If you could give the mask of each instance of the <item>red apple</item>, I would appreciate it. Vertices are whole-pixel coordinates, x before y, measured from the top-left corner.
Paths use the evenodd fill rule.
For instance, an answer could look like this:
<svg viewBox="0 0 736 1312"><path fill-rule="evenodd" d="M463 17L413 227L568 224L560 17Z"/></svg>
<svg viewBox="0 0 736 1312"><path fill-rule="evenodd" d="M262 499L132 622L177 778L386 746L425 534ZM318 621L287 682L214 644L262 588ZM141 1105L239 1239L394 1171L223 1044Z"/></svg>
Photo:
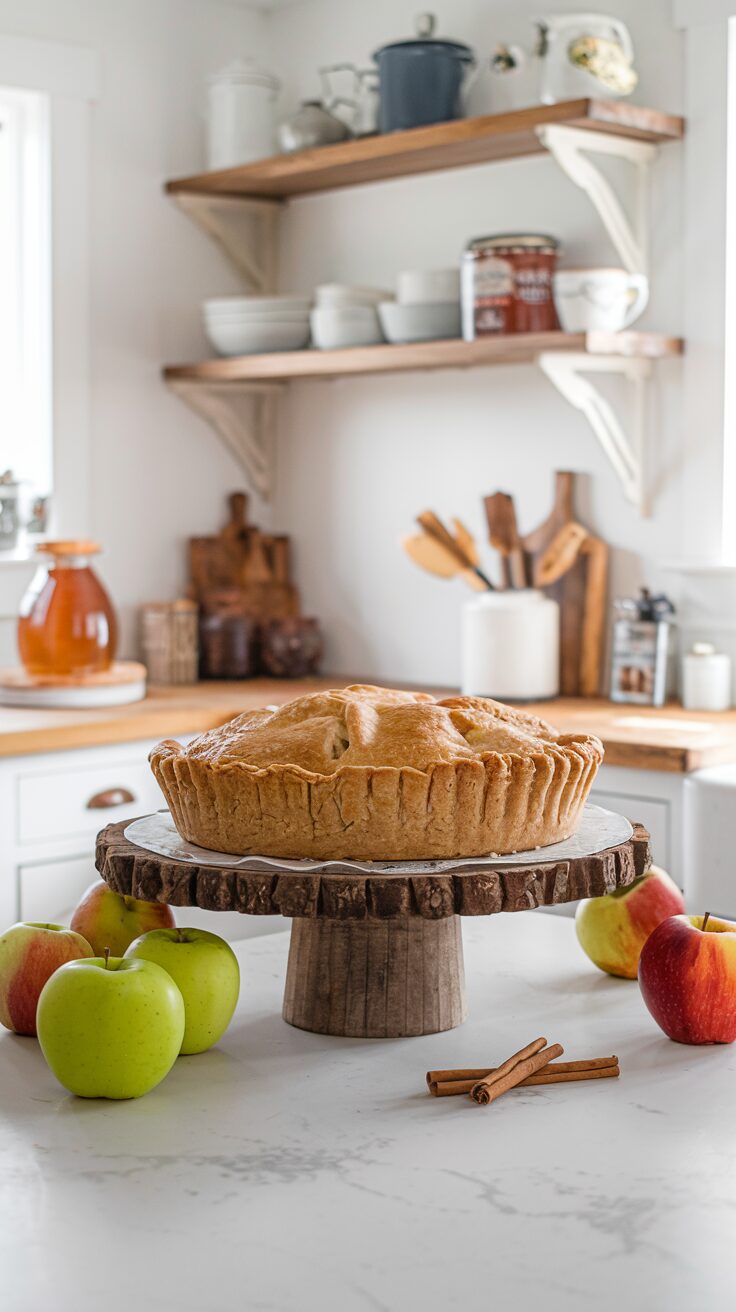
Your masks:
<svg viewBox="0 0 736 1312"><path fill-rule="evenodd" d="M681 892L663 868L652 866L648 872L629 885L604 896L585 900L578 905L576 916L576 931L580 944L593 962L605 973L636 980L639 958L643 947L649 936L663 920L684 912L685 906Z"/></svg>
<svg viewBox="0 0 736 1312"><path fill-rule="evenodd" d="M91 945L96 956L104 957L105 949L109 949L112 956L121 958L130 944L141 935L153 929L176 927L172 910L165 904L145 901L116 893L101 880L92 884L86 891L73 913L70 923L71 929L82 935Z"/></svg>
<svg viewBox="0 0 736 1312"><path fill-rule="evenodd" d="M45 983L58 968L67 962L93 956L92 948L81 935L58 925L20 922L10 927L0 938L0 1024L19 1034L35 1036L37 1003Z"/></svg>
<svg viewBox="0 0 736 1312"><path fill-rule="evenodd" d="M643 998L654 1019L671 1039L685 1044L730 1043L736 1041L736 923L710 917L678 915L665 921L652 933L642 952L639 965L639 982Z"/></svg>

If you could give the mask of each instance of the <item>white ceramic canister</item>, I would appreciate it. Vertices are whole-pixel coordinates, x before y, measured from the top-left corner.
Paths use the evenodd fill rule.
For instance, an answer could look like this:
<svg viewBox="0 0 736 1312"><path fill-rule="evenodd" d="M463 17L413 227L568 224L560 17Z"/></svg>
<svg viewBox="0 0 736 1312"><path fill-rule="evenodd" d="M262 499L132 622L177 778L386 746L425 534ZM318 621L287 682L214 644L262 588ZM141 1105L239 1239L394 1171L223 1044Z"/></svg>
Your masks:
<svg viewBox="0 0 736 1312"><path fill-rule="evenodd" d="M559 691L559 606L539 590L525 589L488 592L479 595L464 606L462 624L462 690L464 695L487 696L503 701L533 701L555 697Z"/></svg>
<svg viewBox="0 0 736 1312"><path fill-rule="evenodd" d="M683 659L682 698L685 709L697 711L722 711L728 709L732 702L732 682L731 659L727 654L717 652L711 644L697 641Z"/></svg>
<svg viewBox="0 0 736 1312"><path fill-rule="evenodd" d="M207 160L209 169L220 169L239 166L274 154L274 120L273 105L281 85L274 75L258 66L253 59L239 59L230 64L210 80L208 92L207 138L208 142Z"/></svg>

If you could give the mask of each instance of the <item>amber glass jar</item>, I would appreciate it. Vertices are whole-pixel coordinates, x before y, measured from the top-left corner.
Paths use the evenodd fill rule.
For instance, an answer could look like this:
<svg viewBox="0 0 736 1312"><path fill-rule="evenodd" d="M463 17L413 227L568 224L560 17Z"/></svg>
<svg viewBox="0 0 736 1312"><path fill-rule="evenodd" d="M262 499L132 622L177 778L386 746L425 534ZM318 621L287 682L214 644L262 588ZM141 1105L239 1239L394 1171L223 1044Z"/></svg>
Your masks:
<svg viewBox="0 0 736 1312"><path fill-rule="evenodd" d="M18 646L21 659L28 673L34 676L86 676L104 671L113 663L117 641L117 624L114 610L109 597L88 561L101 550L97 544L86 541L60 541L40 544L37 549L43 559L21 603L18 625Z"/></svg>

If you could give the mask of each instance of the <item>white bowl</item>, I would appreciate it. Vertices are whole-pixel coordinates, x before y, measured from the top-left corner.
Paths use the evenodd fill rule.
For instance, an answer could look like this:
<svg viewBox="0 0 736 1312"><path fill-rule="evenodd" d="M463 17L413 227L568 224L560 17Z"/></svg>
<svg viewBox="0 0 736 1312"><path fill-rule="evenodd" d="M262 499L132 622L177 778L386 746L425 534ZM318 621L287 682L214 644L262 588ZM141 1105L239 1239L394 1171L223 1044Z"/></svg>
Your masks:
<svg viewBox="0 0 736 1312"><path fill-rule="evenodd" d="M430 270L411 270L400 272L397 278L397 299L402 305L433 304L447 302L453 304L460 301L460 267L451 268Z"/></svg>
<svg viewBox="0 0 736 1312"><path fill-rule="evenodd" d="M313 344L319 349L328 350L379 344L383 339L376 310L371 307L319 307L312 311L310 318Z"/></svg>
<svg viewBox="0 0 736 1312"><path fill-rule="evenodd" d="M255 314L270 311L309 311L312 304L312 296L283 296L258 297L254 296L232 296L209 298L203 302L204 312L220 313L237 311L248 314Z"/></svg>
<svg viewBox="0 0 736 1312"><path fill-rule="evenodd" d="M289 322L265 321L234 324L206 324L206 334L212 346L220 355L231 356L299 350L307 346L309 338L309 321Z"/></svg>
<svg viewBox="0 0 736 1312"><path fill-rule="evenodd" d="M318 286L315 291L315 301L318 308L358 306L368 307L377 305L384 300L391 299L392 293L384 289L346 284L333 283Z"/></svg>
<svg viewBox="0 0 736 1312"><path fill-rule="evenodd" d="M444 303L405 305L394 302L383 302L377 309L384 334L389 342L399 343L456 338L461 335L461 315L459 303Z"/></svg>
<svg viewBox="0 0 736 1312"><path fill-rule="evenodd" d="M267 310L255 312L230 311L224 312L214 312L204 309L203 316L205 324L221 325L226 326L239 324L256 325L260 323L279 322L308 323L310 310Z"/></svg>

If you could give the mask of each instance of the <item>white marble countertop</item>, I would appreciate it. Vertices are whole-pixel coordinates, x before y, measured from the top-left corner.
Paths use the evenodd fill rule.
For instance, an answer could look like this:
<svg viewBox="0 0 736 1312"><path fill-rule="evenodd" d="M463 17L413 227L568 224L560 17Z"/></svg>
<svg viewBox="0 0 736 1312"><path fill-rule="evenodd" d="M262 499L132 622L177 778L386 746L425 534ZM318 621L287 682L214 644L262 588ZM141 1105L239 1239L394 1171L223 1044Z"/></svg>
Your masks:
<svg viewBox="0 0 736 1312"><path fill-rule="evenodd" d="M290 1029L279 1016L287 943L286 933L242 942L243 988L238 1014L218 1049L181 1060L161 1087L136 1103L85 1102L66 1095L50 1076L35 1042L5 1034L0 1039L0 1304L5 1312L122 1312L133 1307L146 1312L438 1312L494 1309L599 1312L726 1307L732 1274L736 1211L736 1048L682 1048L663 1037L644 1008L636 984L600 976L582 956L569 919L535 913L464 922L470 1021L450 1034L382 1042L326 1038ZM423 1088L427 1068L494 1063L541 1033L564 1044L567 1057L619 1054L621 1079L513 1092L485 1109L465 1098L432 1099Z"/></svg>

